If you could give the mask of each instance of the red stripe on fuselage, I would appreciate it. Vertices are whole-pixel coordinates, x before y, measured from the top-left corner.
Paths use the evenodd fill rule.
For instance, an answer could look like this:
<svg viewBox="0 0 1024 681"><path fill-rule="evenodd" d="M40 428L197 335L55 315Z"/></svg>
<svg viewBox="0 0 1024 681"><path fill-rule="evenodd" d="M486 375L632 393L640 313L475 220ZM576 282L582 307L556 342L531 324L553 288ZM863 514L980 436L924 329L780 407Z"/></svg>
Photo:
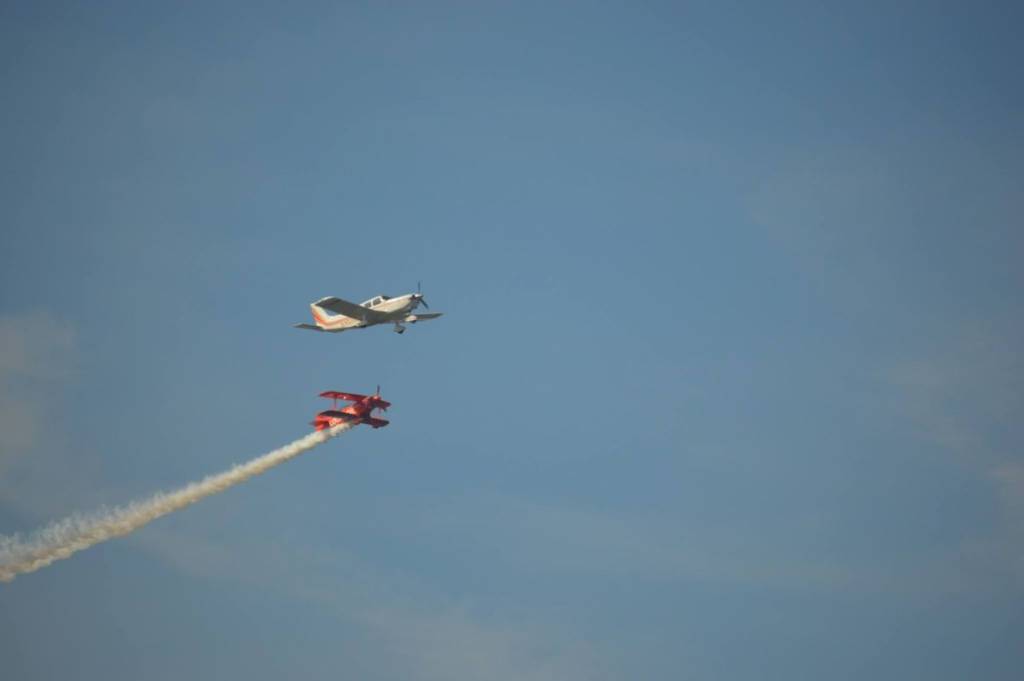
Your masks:
<svg viewBox="0 0 1024 681"><path fill-rule="evenodd" d="M322 313L318 313L318 307L312 304L311 309L312 315L316 323L323 328L338 328L345 320L350 318L342 315L340 319L334 320L330 320L322 315Z"/></svg>

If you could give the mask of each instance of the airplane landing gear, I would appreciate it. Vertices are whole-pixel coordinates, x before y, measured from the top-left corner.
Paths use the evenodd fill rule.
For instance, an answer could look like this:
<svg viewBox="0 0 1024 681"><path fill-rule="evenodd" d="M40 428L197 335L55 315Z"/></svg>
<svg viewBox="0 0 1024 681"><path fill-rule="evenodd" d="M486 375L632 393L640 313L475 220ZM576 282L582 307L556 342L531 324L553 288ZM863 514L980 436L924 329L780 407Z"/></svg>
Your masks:
<svg viewBox="0 0 1024 681"><path fill-rule="evenodd" d="M405 327L398 324L395 324L394 331L396 333L401 334L405 332Z"/></svg>

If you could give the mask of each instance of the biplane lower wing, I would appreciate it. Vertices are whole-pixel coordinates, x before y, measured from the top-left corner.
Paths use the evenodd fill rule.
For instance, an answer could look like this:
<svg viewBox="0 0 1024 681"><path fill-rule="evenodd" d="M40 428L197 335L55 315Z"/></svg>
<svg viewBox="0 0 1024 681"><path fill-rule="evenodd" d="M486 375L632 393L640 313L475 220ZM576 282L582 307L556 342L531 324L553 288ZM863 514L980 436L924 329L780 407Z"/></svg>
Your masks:
<svg viewBox="0 0 1024 681"><path fill-rule="evenodd" d="M336 410L327 410L320 413L319 416L325 416L323 417L342 419L347 419L345 420L356 418L354 415L340 411Z"/></svg>

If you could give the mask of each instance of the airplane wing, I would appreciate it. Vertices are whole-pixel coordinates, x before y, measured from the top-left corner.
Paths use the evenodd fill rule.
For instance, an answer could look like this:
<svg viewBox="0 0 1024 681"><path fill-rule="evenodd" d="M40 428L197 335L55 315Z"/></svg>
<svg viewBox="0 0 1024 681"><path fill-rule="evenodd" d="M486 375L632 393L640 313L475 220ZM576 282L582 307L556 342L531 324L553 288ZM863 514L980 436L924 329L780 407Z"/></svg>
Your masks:
<svg viewBox="0 0 1024 681"><path fill-rule="evenodd" d="M377 323L385 322L391 319L389 315L333 296L329 296L316 301L314 304L329 311L366 322Z"/></svg>
<svg viewBox="0 0 1024 681"><path fill-rule="evenodd" d="M303 323L293 324L293 328L297 328L318 331L322 332L324 330L317 326Z"/></svg>
<svg viewBox="0 0 1024 681"><path fill-rule="evenodd" d="M323 416L333 418L343 419L350 420L356 417L352 415L340 411L334 410L328 410L320 413L318 416Z"/></svg>
<svg viewBox="0 0 1024 681"><path fill-rule="evenodd" d="M334 391L327 391L320 393L321 397L332 399L338 399L350 401L359 401L366 398L368 396L357 394Z"/></svg>
<svg viewBox="0 0 1024 681"><path fill-rule="evenodd" d="M407 316L404 321L407 322L412 323L434 319L440 317L444 313L415 313Z"/></svg>

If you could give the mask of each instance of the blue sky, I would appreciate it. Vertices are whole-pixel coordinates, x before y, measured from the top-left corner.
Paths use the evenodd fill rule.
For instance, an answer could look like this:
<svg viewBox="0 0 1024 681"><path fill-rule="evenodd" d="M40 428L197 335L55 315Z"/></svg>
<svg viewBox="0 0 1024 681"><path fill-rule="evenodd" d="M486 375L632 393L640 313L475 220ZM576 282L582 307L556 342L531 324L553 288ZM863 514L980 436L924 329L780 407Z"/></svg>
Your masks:
<svg viewBox="0 0 1024 681"><path fill-rule="evenodd" d="M389 429L354 431L254 481L0 588L0 669L4 678L731 679L1016 678L1024 659L1024 456L1021 294L1024 123L1018 7L887 2L858 8L816 3L264 3L211 3L7 3L0 12L0 174L0 534L21 533L73 512L124 502L219 471L304 435L322 390L382 391L393 404ZM398 336L383 328L332 336L291 329L324 294L356 300L413 290L418 280L441 319Z"/></svg>

